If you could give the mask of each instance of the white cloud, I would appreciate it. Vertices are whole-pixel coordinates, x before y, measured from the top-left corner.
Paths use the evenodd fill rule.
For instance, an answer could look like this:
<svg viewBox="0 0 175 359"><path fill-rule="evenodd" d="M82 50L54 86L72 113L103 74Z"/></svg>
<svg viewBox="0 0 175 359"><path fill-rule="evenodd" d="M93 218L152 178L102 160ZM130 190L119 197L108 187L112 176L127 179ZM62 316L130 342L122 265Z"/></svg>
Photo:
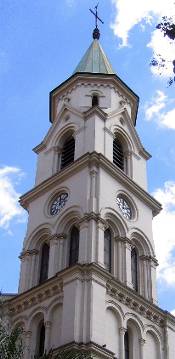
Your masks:
<svg viewBox="0 0 175 359"><path fill-rule="evenodd" d="M158 53L165 61L165 66L160 69L159 68L158 66L152 66L151 69L153 73L154 74L159 75L161 72L161 76L168 77L172 75L172 61L174 60L175 56L175 42L168 39L168 37L164 37L162 32L160 30L156 30L152 32L151 40L150 42L147 46L151 48L153 52L153 57L157 60L159 61L159 58Z"/></svg>
<svg viewBox="0 0 175 359"><path fill-rule="evenodd" d="M172 309L171 314L175 316L175 310L173 310Z"/></svg>
<svg viewBox="0 0 175 359"><path fill-rule="evenodd" d="M161 123L165 126L167 127L175 130L175 109L174 109L172 110L171 110L164 114L162 117Z"/></svg>
<svg viewBox="0 0 175 359"><path fill-rule="evenodd" d="M162 203L163 209L159 215L153 219L153 231L156 253L159 263L158 272L158 276L160 280L164 280L167 284L171 285L175 285L175 234L174 230L175 218L175 182L165 182L164 188L160 188L156 190L153 194L156 199L161 203Z"/></svg>
<svg viewBox="0 0 175 359"><path fill-rule="evenodd" d="M167 97L166 96L162 91L158 90L157 90L155 95L150 103L145 106L145 115L147 120L151 120L154 116L160 116L160 111L164 108L166 104L165 101Z"/></svg>
<svg viewBox="0 0 175 359"><path fill-rule="evenodd" d="M153 19L160 18L164 16L172 16L174 13L174 0L167 0L166 2L163 0L133 0L131 3L127 0L111 0L114 5L116 9L116 14L114 22L111 26L113 30L115 35L119 36L122 40L123 45L126 46L128 43L128 38L130 30L137 24L141 24L143 27L143 21L150 24Z"/></svg>
<svg viewBox="0 0 175 359"><path fill-rule="evenodd" d="M149 121L150 120L155 120L159 126L164 127L175 130L175 110L173 107L173 109L165 111L165 108L171 104L172 102L174 108L174 105L174 99L168 99L164 92L157 90L155 94L150 102L146 103L145 108L145 119Z"/></svg>
<svg viewBox="0 0 175 359"><path fill-rule="evenodd" d="M154 27L159 21L163 16L172 17L174 13L174 0L158 0L134 0L129 2L128 0L111 0L114 5L116 9L116 13L114 21L111 26L113 30L114 34L120 38L122 42L121 46L127 46L128 44L129 33L135 25L140 24L142 32L144 30L145 26L149 24L154 23ZM171 62L173 58L175 50L175 44L170 44L167 38L164 37L160 30L153 30L150 36L150 41L148 45L153 51L153 55L156 59L158 54L166 60L166 65L162 71L162 75L166 76L170 76L172 72L172 67ZM151 67L152 72L155 74L159 73L157 67Z"/></svg>
<svg viewBox="0 0 175 359"><path fill-rule="evenodd" d="M71 8L74 6L75 6L76 2L76 0L66 0L66 5Z"/></svg>
<svg viewBox="0 0 175 359"><path fill-rule="evenodd" d="M24 220L25 216L23 209L22 209L18 203L18 201L20 194L16 192L15 187L15 186L19 181L22 175L23 175L22 171L18 168L6 166L7 167L0 168L0 228L8 230L10 226L11 221L15 218L18 222Z"/></svg>

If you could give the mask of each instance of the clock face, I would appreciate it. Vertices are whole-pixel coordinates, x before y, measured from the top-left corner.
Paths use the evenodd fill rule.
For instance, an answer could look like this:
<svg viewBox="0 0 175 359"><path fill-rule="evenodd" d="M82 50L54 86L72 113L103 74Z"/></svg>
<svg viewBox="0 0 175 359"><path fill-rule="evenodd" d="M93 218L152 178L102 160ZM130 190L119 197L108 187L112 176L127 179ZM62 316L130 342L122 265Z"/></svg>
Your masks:
<svg viewBox="0 0 175 359"><path fill-rule="evenodd" d="M118 196L116 200L118 206L122 213L125 218L130 219L132 218L132 211L130 206L126 200L121 196Z"/></svg>
<svg viewBox="0 0 175 359"><path fill-rule="evenodd" d="M50 209L50 213L51 215L55 215L60 212L60 211L65 205L68 199L68 193L64 192L64 193L59 194L53 201L51 204Z"/></svg>

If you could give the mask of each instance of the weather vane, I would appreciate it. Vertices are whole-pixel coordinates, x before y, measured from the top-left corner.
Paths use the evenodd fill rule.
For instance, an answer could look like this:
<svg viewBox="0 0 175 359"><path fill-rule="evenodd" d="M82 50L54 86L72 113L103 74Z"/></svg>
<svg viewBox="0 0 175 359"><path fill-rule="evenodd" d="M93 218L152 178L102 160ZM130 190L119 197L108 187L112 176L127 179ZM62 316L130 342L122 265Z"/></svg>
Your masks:
<svg viewBox="0 0 175 359"><path fill-rule="evenodd" d="M93 38L95 39L99 39L100 37L100 32L98 28L98 19L103 25L104 23L100 17L98 15L98 8L99 2L95 7L95 11L94 11L91 9L89 9L91 13L95 16L95 28L93 32Z"/></svg>

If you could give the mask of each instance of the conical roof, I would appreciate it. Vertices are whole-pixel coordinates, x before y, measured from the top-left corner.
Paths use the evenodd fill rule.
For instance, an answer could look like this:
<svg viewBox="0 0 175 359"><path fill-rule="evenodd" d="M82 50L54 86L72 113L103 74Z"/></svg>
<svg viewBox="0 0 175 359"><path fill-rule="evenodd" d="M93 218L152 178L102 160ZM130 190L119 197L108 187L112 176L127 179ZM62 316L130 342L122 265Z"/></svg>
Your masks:
<svg viewBox="0 0 175 359"><path fill-rule="evenodd" d="M79 72L94 73L111 74L115 74L109 61L107 57L98 40L99 39L94 39L92 43L86 52L76 68L74 72L75 73Z"/></svg>

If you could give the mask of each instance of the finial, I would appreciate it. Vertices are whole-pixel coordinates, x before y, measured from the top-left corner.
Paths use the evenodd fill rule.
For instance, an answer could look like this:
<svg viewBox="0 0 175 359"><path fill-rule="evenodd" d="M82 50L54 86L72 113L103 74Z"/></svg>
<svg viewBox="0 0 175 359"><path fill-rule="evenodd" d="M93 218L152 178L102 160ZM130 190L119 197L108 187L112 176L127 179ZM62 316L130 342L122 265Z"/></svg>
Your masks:
<svg viewBox="0 0 175 359"><path fill-rule="evenodd" d="M95 7L95 12L91 9L89 9L91 13L95 16L95 29L93 31L93 39L98 39L99 41L100 36L100 32L98 28L98 20L103 24L105 23L99 18L98 13L98 8L99 2Z"/></svg>

